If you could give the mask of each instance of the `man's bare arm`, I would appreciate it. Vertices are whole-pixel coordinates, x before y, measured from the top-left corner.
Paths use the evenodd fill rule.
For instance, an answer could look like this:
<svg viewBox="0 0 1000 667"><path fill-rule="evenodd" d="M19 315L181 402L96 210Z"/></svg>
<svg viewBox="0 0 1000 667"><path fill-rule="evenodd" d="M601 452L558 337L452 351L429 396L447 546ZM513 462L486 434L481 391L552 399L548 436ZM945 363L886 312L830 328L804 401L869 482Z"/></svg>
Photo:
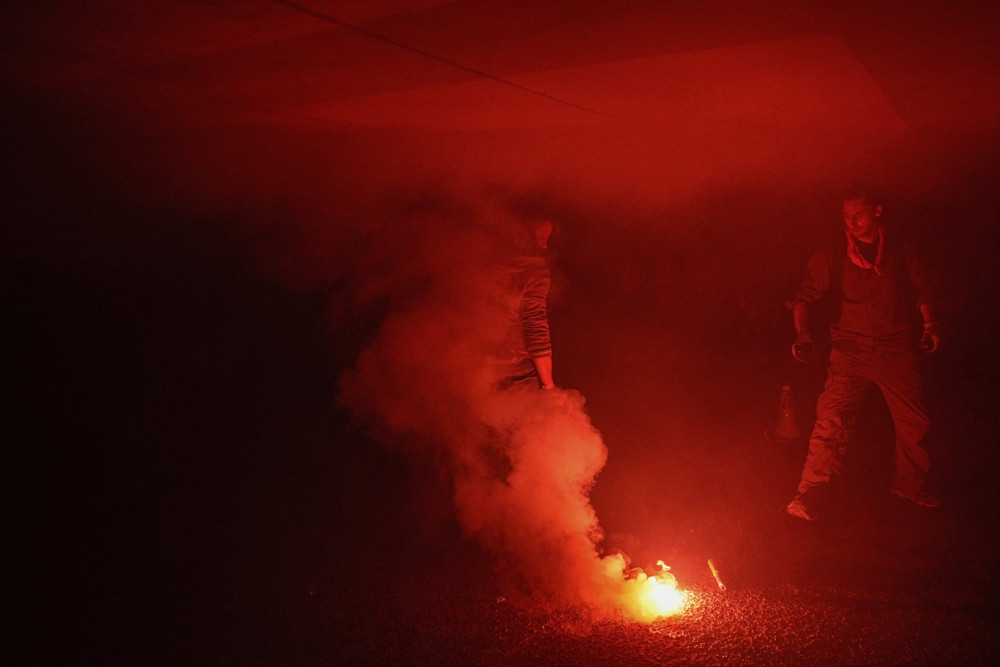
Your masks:
<svg viewBox="0 0 1000 667"><path fill-rule="evenodd" d="M539 378L542 389L548 390L554 388L552 365L552 356L545 356L543 357L531 358Z"/></svg>

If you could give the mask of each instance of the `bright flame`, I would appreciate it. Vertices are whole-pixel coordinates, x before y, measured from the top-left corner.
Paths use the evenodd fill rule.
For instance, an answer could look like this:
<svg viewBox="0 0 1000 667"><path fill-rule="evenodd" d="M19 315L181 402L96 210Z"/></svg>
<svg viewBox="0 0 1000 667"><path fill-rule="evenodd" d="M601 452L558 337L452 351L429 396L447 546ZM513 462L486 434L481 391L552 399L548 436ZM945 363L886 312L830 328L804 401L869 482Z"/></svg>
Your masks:
<svg viewBox="0 0 1000 667"><path fill-rule="evenodd" d="M676 615L683 611L685 603L685 594L677 589L676 578L669 572L669 568L662 560L657 562L657 571L650 575L638 568L629 571L621 589L621 602L628 615L642 622L650 623L659 618Z"/></svg>
<svg viewBox="0 0 1000 667"><path fill-rule="evenodd" d="M681 593L677 590L672 576L670 582L662 580L657 577L652 577L647 580L652 586L648 596L652 602L656 617L672 615L680 612L683 609L684 599Z"/></svg>

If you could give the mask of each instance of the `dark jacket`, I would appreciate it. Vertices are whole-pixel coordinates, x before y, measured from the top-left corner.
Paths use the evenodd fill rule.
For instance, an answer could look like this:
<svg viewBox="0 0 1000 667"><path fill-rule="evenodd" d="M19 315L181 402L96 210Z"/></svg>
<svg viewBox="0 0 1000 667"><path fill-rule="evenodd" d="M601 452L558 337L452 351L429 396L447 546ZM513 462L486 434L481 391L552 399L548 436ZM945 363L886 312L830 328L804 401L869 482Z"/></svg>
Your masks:
<svg viewBox="0 0 1000 667"><path fill-rule="evenodd" d="M531 359L551 356L552 352L547 307L547 299L551 283L550 271L543 256L517 255L499 268L505 296L506 322L507 330L504 340L504 348L500 352L500 363L509 368L504 374L516 377L534 374L534 366Z"/></svg>
<svg viewBox="0 0 1000 667"><path fill-rule="evenodd" d="M849 259L845 240L828 244L815 252L808 263L807 276L788 305L790 309L796 304L813 305L825 297L830 301L830 326L832 338L887 338L908 335L919 322L919 306L929 303L929 289L924 270L911 246L883 228L880 232L885 235L885 249L878 270L861 268Z"/></svg>

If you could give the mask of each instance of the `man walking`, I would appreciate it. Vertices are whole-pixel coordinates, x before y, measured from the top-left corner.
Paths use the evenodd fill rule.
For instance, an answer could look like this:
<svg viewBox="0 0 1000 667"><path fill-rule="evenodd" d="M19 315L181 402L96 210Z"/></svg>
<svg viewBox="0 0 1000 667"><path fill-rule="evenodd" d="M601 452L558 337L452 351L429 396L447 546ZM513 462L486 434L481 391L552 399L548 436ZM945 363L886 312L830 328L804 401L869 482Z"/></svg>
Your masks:
<svg viewBox="0 0 1000 667"><path fill-rule="evenodd" d="M848 439L844 423L850 422L872 385L877 386L885 397L895 428L895 455L896 471L891 490L897 496L923 507L938 507L941 503L925 489L930 459L922 441L930 428L917 367L915 343L917 328L922 321L921 349L929 353L937 349L940 341L921 266L911 247L882 224L883 207L868 190L849 192L843 200L844 241L819 249L809 261L807 277L787 306L792 310L797 336L792 355L805 363L813 344L809 329L809 307L825 296L834 308L831 320L831 349L828 377L817 403L817 415L796 495L786 508L789 515L812 522L817 516L815 499L839 470Z"/></svg>

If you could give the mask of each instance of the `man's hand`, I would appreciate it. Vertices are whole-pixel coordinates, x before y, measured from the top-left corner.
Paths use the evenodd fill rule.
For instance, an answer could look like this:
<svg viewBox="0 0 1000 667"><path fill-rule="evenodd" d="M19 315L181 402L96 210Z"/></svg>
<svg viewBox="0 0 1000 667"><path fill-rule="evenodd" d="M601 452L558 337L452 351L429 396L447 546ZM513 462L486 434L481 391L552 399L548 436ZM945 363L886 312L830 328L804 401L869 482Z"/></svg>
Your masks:
<svg viewBox="0 0 1000 667"><path fill-rule="evenodd" d="M935 352L938 348L940 344L940 336L935 322L924 322L924 330L920 342L920 347L922 351L928 354Z"/></svg>
<svg viewBox="0 0 1000 667"><path fill-rule="evenodd" d="M544 390L550 390L556 387L553 378L552 356L542 357L532 358L532 362L534 366L539 379L539 386Z"/></svg>
<svg viewBox="0 0 1000 667"><path fill-rule="evenodd" d="M802 363L810 363L813 357L815 347L810 334L806 331L802 331L798 335L795 342L792 347L792 354L795 359Z"/></svg>

